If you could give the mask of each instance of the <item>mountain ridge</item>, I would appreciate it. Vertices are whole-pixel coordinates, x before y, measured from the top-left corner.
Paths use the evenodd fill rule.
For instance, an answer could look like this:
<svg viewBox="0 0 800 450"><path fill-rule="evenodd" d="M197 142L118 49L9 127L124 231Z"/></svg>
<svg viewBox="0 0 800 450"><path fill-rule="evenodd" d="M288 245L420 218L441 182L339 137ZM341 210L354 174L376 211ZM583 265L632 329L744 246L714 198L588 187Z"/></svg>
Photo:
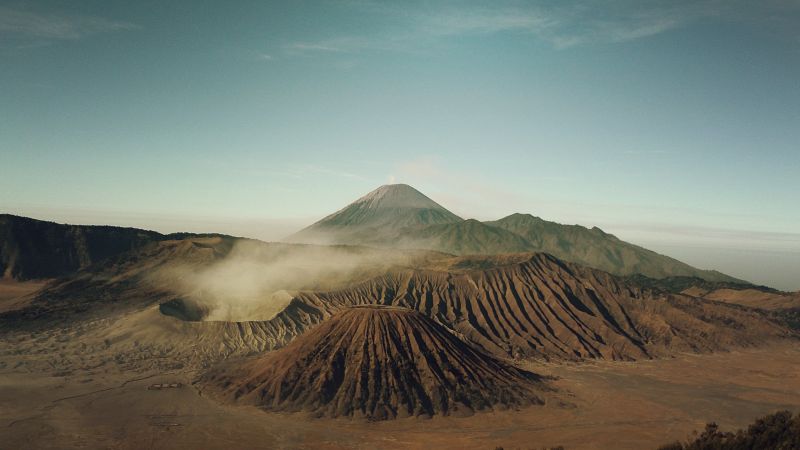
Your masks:
<svg viewBox="0 0 800 450"><path fill-rule="evenodd" d="M625 241L597 227L587 228L580 225L566 225L545 220L530 214L515 213L487 224L501 228L521 236L532 245L531 251L548 253L566 261L585 265L622 276L640 274L653 278L663 278L681 276L697 277L709 281L744 282L737 279L713 270L698 269L673 258Z"/></svg>
<svg viewBox="0 0 800 450"><path fill-rule="evenodd" d="M286 239L290 242L363 245L434 250L457 255L478 254L488 255L510 253L540 252L549 253L561 259L624 276L639 274L652 278L663 278L679 276L695 277L710 281L745 282L713 270L698 269L675 259L625 241L597 227L587 228L580 225L566 225L545 220L530 214L515 213L494 221L481 221L460 218L412 187L404 184L381 186L336 212L318 221Z"/></svg>
<svg viewBox="0 0 800 450"><path fill-rule="evenodd" d="M210 233L205 234L183 233L163 234L155 231L136 228L105 225L79 225L65 224L9 214L0 214L0 278L19 280L54 278L72 274L91 265L159 241L192 237L208 237L225 235Z"/></svg>
<svg viewBox="0 0 800 450"><path fill-rule="evenodd" d="M598 269L620 276L643 275L650 278L691 277L717 282L748 283L716 271L699 269L670 257L624 241L596 227L588 228L578 225L565 225L545 220L530 214L515 213L494 221L462 219L408 184L383 185L283 241L330 245L342 244L390 248L431 250L457 255L494 255L535 252L549 253L560 259ZM225 235L215 234L175 233L166 235L153 231L122 227L60 224L0 213L0 276L17 280L54 278L70 274L95 263L155 242L176 238Z"/></svg>

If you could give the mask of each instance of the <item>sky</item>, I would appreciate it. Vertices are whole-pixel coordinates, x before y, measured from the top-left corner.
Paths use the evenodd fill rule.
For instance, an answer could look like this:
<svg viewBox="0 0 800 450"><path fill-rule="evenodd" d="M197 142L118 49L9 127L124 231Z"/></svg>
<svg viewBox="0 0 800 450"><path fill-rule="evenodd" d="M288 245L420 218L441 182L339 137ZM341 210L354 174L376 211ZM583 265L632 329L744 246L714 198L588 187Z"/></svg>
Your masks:
<svg viewBox="0 0 800 450"><path fill-rule="evenodd" d="M794 291L800 285L800 1L624 0L502 2L238 1L0 1L0 211L62 222L135 226L163 231L216 231L273 241L340 208L384 183L409 183L460 216L488 220L523 211L557 222L597 226L620 237L703 268L713 268L754 282Z"/></svg>

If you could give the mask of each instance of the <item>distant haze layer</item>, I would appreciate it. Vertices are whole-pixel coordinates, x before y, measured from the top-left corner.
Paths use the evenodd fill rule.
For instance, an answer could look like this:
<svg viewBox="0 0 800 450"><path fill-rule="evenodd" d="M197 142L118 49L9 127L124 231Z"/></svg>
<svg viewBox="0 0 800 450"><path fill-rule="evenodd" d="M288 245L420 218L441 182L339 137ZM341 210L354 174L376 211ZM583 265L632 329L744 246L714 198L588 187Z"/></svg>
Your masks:
<svg viewBox="0 0 800 450"><path fill-rule="evenodd" d="M679 235L667 232L657 232L646 225L599 224L604 230L634 244L640 245L702 269L714 269L759 285L764 285L787 291L800 291L800 246L793 241L786 243L764 242L755 240L707 239L708 232L683 232ZM187 216L163 214L145 214L42 208L5 208L1 211L60 223L83 224L105 224L117 226L128 226L152 230L167 234L175 232L214 232L269 241L277 241L322 217L325 212L320 212L315 216L296 218L228 218ZM591 227L593 223L582 223Z"/></svg>
<svg viewBox="0 0 800 450"><path fill-rule="evenodd" d="M698 267L712 267L727 274L750 281L756 284L769 286L786 291L800 291L800 251L756 250L748 248L715 247L711 246L699 247L652 241L654 242L641 242L642 245Z"/></svg>

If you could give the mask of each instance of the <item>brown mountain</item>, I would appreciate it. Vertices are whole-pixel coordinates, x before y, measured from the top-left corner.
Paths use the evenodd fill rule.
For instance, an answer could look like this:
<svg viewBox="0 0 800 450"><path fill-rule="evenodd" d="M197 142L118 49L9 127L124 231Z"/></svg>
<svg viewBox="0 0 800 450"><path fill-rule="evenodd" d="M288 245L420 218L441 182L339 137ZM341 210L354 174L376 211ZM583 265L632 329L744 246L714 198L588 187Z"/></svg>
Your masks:
<svg viewBox="0 0 800 450"><path fill-rule="evenodd" d="M6 214L0 214L0 278L8 278L18 280L53 278L68 275L90 266L155 242L172 239L180 239L193 236L222 236L215 234L204 235L185 233L178 233L167 235L143 229L110 226L72 225L63 224Z"/></svg>
<svg viewBox="0 0 800 450"><path fill-rule="evenodd" d="M151 364L183 364L191 367L216 361L221 357L281 348L343 309L359 305L390 305L411 308L431 318L473 345L499 357L529 357L561 359L601 358L631 360L671 355L681 351L706 352L760 344L793 335L791 331L766 312L641 286L607 273L564 262L545 254L454 257L436 253L414 252L405 256L396 250L349 247L328 247L247 242L256 246L252 262L258 270L247 269L235 238L191 238L160 242L93 266L52 284L22 309L0 313L0 332L67 324L104 323L103 327L82 336L80 342L114 343L114 351L121 355L154 354ZM240 314L234 319L213 318L212 306L235 306L229 291L279 269L280 278L259 296L248 299L258 312L262 306L277 307L269 320ZM318 259L337 269L355 256L356 263L346 272L317 272L310 276L305 262ZM277 305L272 304L275 290L287 290L290 294ZM209 293L203 286L204 279L217 286ZM255 278L237 278L244 268ZM297 273L293 280L282 275ZM295 261L287 266L279 261Z"/></svg>
<svg viewBox="0 0 800 450"><path fill-rule="evenodd" d="M364 265L328 281L300 279L272 286L253 302L270 302L274 290L287 289L292 293L269 321L241 316L235 321L210 321L208 296L168 270L172 266L183 267L185 273L202 273L231 263L234 269L241 267L230 239L189 239L161 243L64 279L42 292L28 307L0 315L1 328L56 321L62 322L127 313L114 328L121 339L139 333L141 343L158 336L152 347L191 357L198 352L208 355L278 349L346 307L361 305L393 305L417 310L490 353L505 357L637 359L667 355L682 351L710 351L751 345L792 334L763 312L639 286L610 274L561 261L546 254L455 257L432 253L393 259L387 251L343 247L325 257L337 264L355 252ZM258 243L266 260L286 257L292 251L304 255L315 247ZM224 296L225 289L215 303L234 301ZM132 321L137 311L142 311L140 320Z"/></svg>
<svg viewBox="0 0 800 450"><path fill-rule="evenodd" d="M239 365L228 364L205 375L203 383L227 399L240 403L253 404L270 411L307 411L319 416L348 416L379 420L399 417L462 414L477 410L514 408L542 402L536 393L544 387L538 376L511 366L464 343L444 327L416 311L392 307L369 306L345 309L295 340L284 349L262 355Z"/></svg>
<svg viewBox="0 0 800 450"><path fill-rule="evenodd" d="M755 345L768 339L792 335L789 331L771 320L763 313L713 302L701 301L689 296L642 288L604 272L561 261L547 254L533 254L523 258L488 258L481 264L478 257L454 258L431 269L398 270L340 290L321 292L300 292L275 320L282 332L294 333L299 325L319 322L344 307L362 304L396 305L417 310L461 334L468 340L498 355L528 357L638 359L665 355L679 351L710 351L741 346Z"/></svg>

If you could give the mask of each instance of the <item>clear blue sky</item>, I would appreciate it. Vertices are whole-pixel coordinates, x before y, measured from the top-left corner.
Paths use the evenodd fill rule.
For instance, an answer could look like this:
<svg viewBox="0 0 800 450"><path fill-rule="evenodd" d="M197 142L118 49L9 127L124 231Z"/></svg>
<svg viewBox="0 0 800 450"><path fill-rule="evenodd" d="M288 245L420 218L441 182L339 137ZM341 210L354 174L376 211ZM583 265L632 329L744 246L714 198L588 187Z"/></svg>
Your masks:
<svg viewBox="0 0 800 450"><path fill-rule="evenodd" d="M61 221L139 226L161 230L219 231L274 240L340 207L377 186L392 181L410 183L461 216L492 220L514 212L527 212L560 222L599 226L620 237L695 264L786 289L800 289L800 4L797 0L453 2L231 2L11 1L0 3L0 207L2 211Z"/></svg>

